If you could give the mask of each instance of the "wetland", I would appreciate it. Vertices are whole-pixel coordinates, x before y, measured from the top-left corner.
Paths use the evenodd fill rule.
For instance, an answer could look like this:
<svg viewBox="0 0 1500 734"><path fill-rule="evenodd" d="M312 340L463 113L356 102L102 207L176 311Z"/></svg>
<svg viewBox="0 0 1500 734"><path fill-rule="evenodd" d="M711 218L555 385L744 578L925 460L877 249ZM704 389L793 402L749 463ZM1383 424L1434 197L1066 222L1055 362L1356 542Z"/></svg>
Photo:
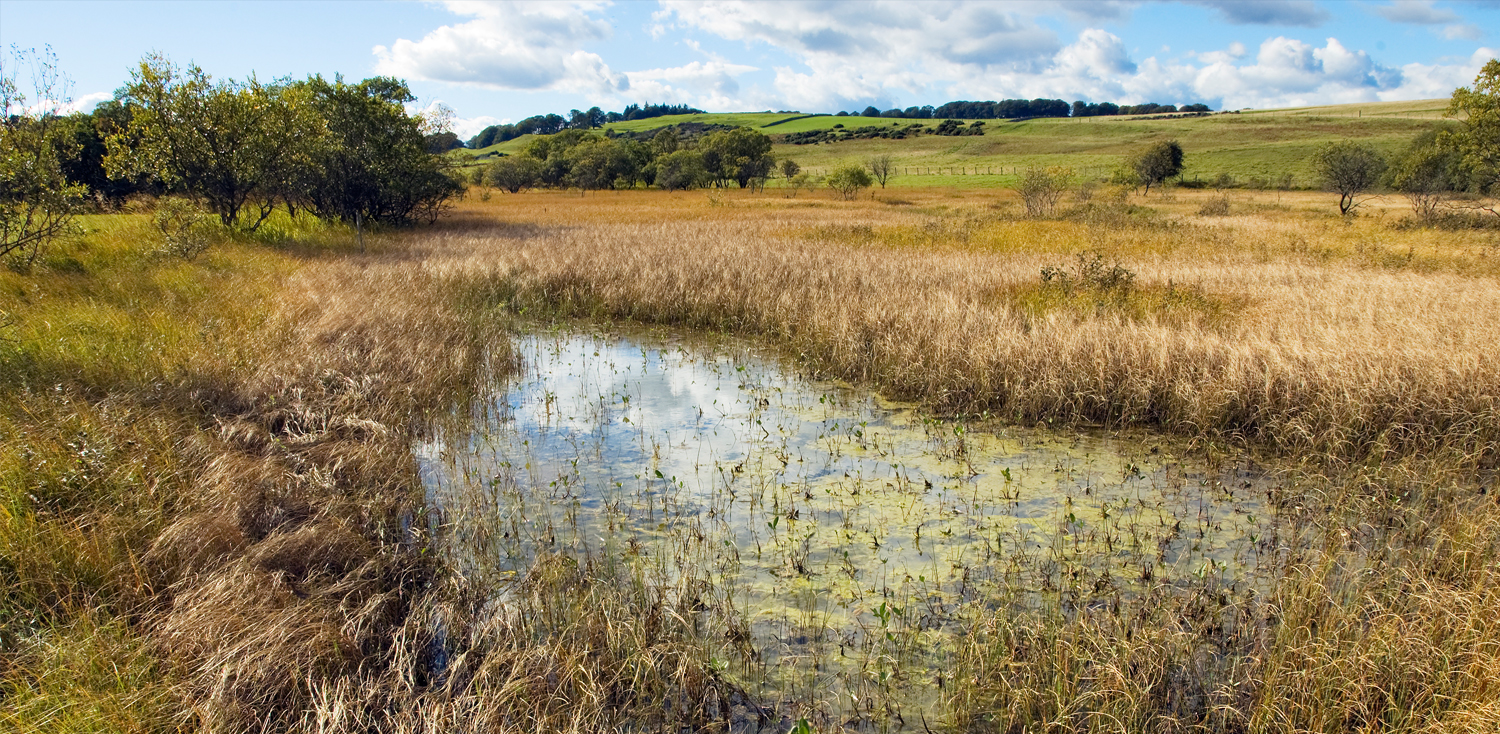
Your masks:
<svg viewBox="0 0 1500 734"><path fill-rule="evenodd" d="M439 536L455 567L485 580L500 598L545 556L560 556L666 590L662 602L690 621L717 670L756 699L781 710L876 730L918 729L950 719L944 705L961 639L984 616L1051 610L1074 618L1138 605L1144 594L1185 594L1206 588L1226 599L1254 600L1288 559L1290 538L1269 507L1284 478L1244 456L1207 457L1165 437L1144 433L1004 425L987 417L945 418L843 383L806 376L772 350L714 334L572 324L528 329L513 340L522 368L477 404L470 423L450 426L416 448L430 504L441 518Z"/></svg>

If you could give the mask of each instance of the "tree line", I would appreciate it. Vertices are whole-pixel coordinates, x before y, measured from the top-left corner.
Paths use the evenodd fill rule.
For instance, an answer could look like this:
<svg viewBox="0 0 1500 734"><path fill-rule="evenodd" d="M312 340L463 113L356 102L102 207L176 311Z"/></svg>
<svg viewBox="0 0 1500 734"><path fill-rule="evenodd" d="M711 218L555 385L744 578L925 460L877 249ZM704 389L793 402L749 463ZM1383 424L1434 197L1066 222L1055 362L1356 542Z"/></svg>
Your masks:
<svg viewBox="0 0 1500 734"><path fill-rule="evenodd" d="M771 154L772 140L764 134L746 127L708 129L669 125L645 140L632 136L609 136L574 127L533 139L519 155L501 157L476 172L475 180L512 193L539 187L594 190L647 185L671 191L703 187L759 188L773 172L775 161Z"/></svg>
<svg viewBox="0 0 1500 734"><path fill-rule="evenodd" d="M594 129L608 123L646 119L672 115L703 114L703 111L687 105L649 104L643 106L638 104L627 105L622 112L605 112L596 106L584 111L573 109L566 118L556 114L539 115L526 118L517 123L488 126L469 140L466 146L471 149L478 149L504 142L529 134L551 135L566 129Z"/></svg>
<svg viewBox="0 0 1500 734"><path fill-rule="evenodd" d="M1020 99L1009 99L998 101L955 101L936 106L914 106L903 109L895 108L882 111L872 105L858 113L841 111L835 116L852 116L906 119L1013 119L1047 117L1081 117L1147 114L1212 112L1206 104L1191 104L1180 107L1168 104L1147 103L1136 105L1117 105L1113 103L1088 103L1080 100L1069 104L1063 100L1039 98L1030 100Z"/></svg>
<svg viewBox="0 0 1500 734"><path fill-rule="evenodd" d="M101 206L117 205L133 194L177 194L188 198L229 226L253 232L279 207L329 220L398 224L434 219L463 188L442 157L432 154L433 141L447 132L441 114L426 117L409 113L405 107L415 99L403 81L379 76L355 83L313 76L301 80L215 79L195 65L182 69L160 54L145 57L115 97L87 113L63 114L63 83L52 57L21 54L10 60L0 77L5 116L0 130L0 252L31 251L66 229L71 215L91 200ZM27 67L38 88L30 99L21 91L19 67Z"/></svg>

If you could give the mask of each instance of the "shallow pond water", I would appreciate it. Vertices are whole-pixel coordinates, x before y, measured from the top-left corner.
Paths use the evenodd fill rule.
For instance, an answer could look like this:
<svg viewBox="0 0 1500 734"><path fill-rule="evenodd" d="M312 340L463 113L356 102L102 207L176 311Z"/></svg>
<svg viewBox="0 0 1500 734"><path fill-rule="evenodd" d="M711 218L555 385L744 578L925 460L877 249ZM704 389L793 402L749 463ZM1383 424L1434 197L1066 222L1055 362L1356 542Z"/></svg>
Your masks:
<svg viewBox="0 0 1500 734"><path fill-rule="evenodd" d="M643 581L675 589L685 611L703 614L726 674L753 694L891 728L921 728L912 712L937 706L955 631L975 614L1043 605L1068 613L1121 603L1148 586L1218 582L1230 587L1253 585L1265 551L1263 502L1275 482L1251 463L1187 459L1161 440L1011 428L980 428L924 416L917 410L841 384L803 378L748 345L653 332L590 332L579 329L517 337L525 370L499 387L472 425L418 447L430 503L444 513L447 543L472 573L519 574L541 553L562 553L625 564Z"/></svg>

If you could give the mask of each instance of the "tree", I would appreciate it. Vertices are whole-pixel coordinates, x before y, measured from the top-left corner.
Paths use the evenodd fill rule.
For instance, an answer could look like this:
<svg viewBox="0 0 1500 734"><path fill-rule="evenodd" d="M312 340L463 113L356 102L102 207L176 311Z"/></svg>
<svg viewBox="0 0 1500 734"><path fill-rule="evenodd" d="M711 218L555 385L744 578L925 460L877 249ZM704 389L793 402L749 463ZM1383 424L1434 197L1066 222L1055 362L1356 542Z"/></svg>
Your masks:
<svg viewBox="0 0 1500 734"><path fill-rule="evenodd" d="M1054 211L1057 203L1072 181L1072 170L1061 167L1042 168L1044 167L1029 167L1016 186L1029 216L1048 216Z"/></svg>
<svg viewBox="0 0 1500 734"><path fill-rule="evenodd" d="M846 163L835 169L827 178L827 185L836 191L846 200L851 200L855 198L861 189L870 187L874 182L864 167L854 164Z"/></svg>
<svg viewBox="0 0 1500 734"><path fill-rule="evenodd" d="M449 200L460 192L461 185L446 174L444 160L429 153L422 120L407 113L404 105L414 99L403 81L379 76L350 85L337 77L331 83L316 75L299 86L307 92L326 131L302 173L296 198L321 218L362 224L365 220L401 225L416 219L434 220Z"/></svg>
<svg viewBox="0 0 1500 734"><path fill-rule="evenodd" d="M656 171L654 180L657 186L667 191L692 189L702 184L708 176L701 153L691 150L679 150L657 158L654 164Z"/></svg>
<svg viewBox="0 0 1500 734"><path fill-rule="evenodd" d="M59 151L62 170L70 183L86 186L90 195L102 204L115 207L123 203L126 197L134 193L158 188L149 174L139 174L132 178L111 178L106 171L104 160L108 153L107 141L110 136L122 134L128 127L133 113L131 107L118 100L108 100L97 105L91 113L74 113L61 121L69 128L65 134L71 136L72 144Z"/></svg>
<svg viewBox="0 0 1500 734"><path fill-rule="evenodd" d="M775 162L771 153L772 141L764 134L746 127L738 127L728 130L716 131L704 137L699 144L699 150L704 153L704 162L709 174L721 182L732 180L738 183L740 188L746 188L752 179L768 176Z"/></svg>
<svg viewBox="0 0 1500 734"><path fill-rule="evenodd" d="M57 113L68 103L68 81L58 70L55 56L48 50L44 53L13 51L9 59L0 59L0 144L0 255L21 256L30 263L48 243L71 229L72 218L85 197L86 188L68 181L59 161L72 155L77 144ZM30 98L22 91L19 80L24 69L32 82Z"/></svg>
<svg viewBox="0 0 1500 734"><path fill-rule="evenodd" d="M1480 193L1494 194L1500 181L1500 60L1491 59L1482 68L1471 87L1463 87L1454 91L1446 115L1452 117L1465 116L1458 131L1445 136L1445 142L1453 147L1459 155L1462 171Z"/></svg>
<svg viewBox="0 0 1500 734"><path fill-rule="evenodd" d="M634 163L623 147L606 138L596 138L570 148L565 155L569 170L568 182L582 190L612 189L618 179L629 177Z"/></svg>
<svg viewBox="0 0 1500 734"><path fill-rule="evenodd" d="M1428 131L1418 136L1406 150L1391 164L1389 182L1391 187L1406 196L1418 220L1429 221L1436 215L1437 207L1449 193L1461 187L1460 174L1461 156L1454 146L1444 144L1445 140L1435 131Z"/></svg>
<svg viewBox="0 0 1500 734"><path fill-rule="evenodd" d="M1160 185L1168 179L1181 173L1183 167L1184 155L1182 148L1174 139L1157 143L1147 148L1132 159L1131 166L1140 181L1145 187L1147 195L1152 185Z"/></svg>
<svg viewBox="0 0 1500 734"><path fill-rule="evenodd" d="M139 64L126 88L127 99L136 106L126 135L112 136L106 143L110 152L104 163L111 176L125 177L149 173L205 202L225 225L236 225L248 203L257 209L247 228L254 231L270 214L277 195L285 191L297 170L306 168L325 131L304 86L280 83L265 86L252 77L242 84L231 80L215 82L196 65L182 71L161 55L149 56Z"/></svg>
<svg viewBox="0 0 1500 734"><path fill-rule="evenodd" d="M790 158L786 158L781 161L779 165L779 169L784 178L789 180L796 176L801 170L801 166L794 160Z"/></svg>
<svg viewBox="0 0 1500 734"><path fill-rule="evenodd" d="M889 154L883 154L869 158L866 163L876 182L884 189L888 181L894 174L894 170L892 158Z"/></svg>
<svg viewBox="0 0 1500 734"><path fill-rule="evenodd" d="M540 166L539 162L528 156L508 156L500 158L491 163L485 171L484 180L487 184L511 193L517 193L536 184L538 178Z"/></svg>
<svg viewBox="0 0 1500 734"><path fill-rule="evenodd" d="M1377 184L1387 165L1384 156L1371 146L1348 140L1327 144L1315 153L1312 167L1320 177L1325 188L1340 195L1339 209L1341 214L1347 214L1361 203L1357 197Z"/></svg>
<svg viewBox="0 0 1500 734"><path fill-rule="evenodd" d="M681 143L680 139L674 127L664 127L652 138L651 145L654 152L658 155L666 155L677 151Z"/></svg>

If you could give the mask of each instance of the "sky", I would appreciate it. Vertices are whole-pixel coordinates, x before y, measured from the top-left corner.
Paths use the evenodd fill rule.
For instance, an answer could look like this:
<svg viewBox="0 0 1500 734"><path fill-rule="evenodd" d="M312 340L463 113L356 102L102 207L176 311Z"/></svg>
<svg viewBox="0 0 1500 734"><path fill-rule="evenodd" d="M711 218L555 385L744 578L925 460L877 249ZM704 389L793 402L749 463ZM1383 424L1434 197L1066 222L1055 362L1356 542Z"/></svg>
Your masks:
<svg viewBox="0 0 1500 734"><path fill-rule="evenodd" d="M948 101L1041 97L1116 103L1205 103L1218 110L1440 98L1473 81L1484 62L1500 54L1500 0L1002 0L793 1L683 0L430 1L93 2L80 0L0 0L0 47L51 51L72 82L73 107L86 110L124 84L144 55L158 51L180 65L196 64L216 78L389 75L407 80L421 108L442 103L454 111L454 130L465 139L489 124L598 106L609 112L633 103L679 103L710 111L794 110L811 113L941 104Z"/></svg>

